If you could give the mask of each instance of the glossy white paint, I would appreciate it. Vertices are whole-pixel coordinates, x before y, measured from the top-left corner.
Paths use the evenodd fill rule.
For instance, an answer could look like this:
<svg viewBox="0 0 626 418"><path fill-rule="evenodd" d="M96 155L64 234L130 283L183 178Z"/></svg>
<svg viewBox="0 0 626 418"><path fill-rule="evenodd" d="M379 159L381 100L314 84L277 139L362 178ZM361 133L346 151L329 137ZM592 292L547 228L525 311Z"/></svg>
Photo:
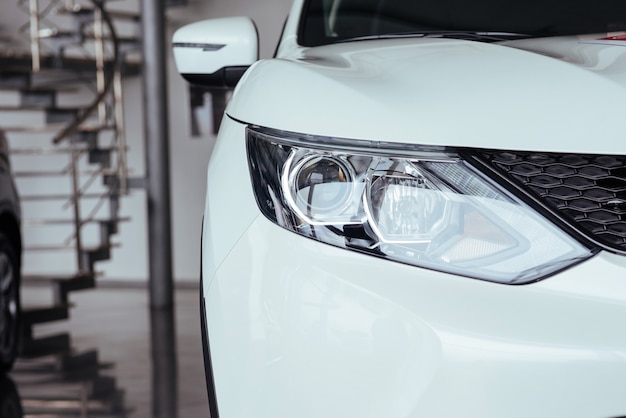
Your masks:
<svg viewBox="0 0 626 418"><path fill-rule="evenodd" d="M172 39L174 57L178 72L182 74L212 74L227 66L248 66L258 60L258 38L256 28L252 20L246 17L232 17L228 18L211 19L197 22L182 27L175 32Z"/></svg>
<svg viewBox="0 0 626 418"><path fill-rule="evenodd" d="M622 389L626 383L626 336L621 331L620 318L626 317L626 289L623 258L602 254L558 277L525 287L503 286L446 275L381 260L319 244L280 229L259 217L238 241L205 290L214 369L221 417L452 417L613 417L625 414L626 405Z"/></svg>
<svg viewBox="0 0 626 418"><path fill-rule="evenodd" d="M285 59L261 61L252 67L242 81L226 113L239 120L272 128L330 136L435 145L497 148L504 145L515 149L580 152L620 153L624 150L619 139L626 128L626 119L622 116L623 102L626 92L626 48L614 45L581 44L579 40L571 38L551 42L529 41L518 46L562 55L565 59L555 59L542 54L499 45L444 39L404 39L354 42L301 50ZM577 61L568 61L567 56L573 50L578 50Z"/></svg>
<svg viewBox="0 0 626 418"><path fill-rule="evenodd" d="M249 174L245 148L245 125L235 122L228 118L224 118L220 130L219 137L223 139L217 142L212 152L207 174L207 195L204 214L202 240L202 271L205 286L210 281L216 270L245 231L254 218L260 215L253 193Z"/></svg>

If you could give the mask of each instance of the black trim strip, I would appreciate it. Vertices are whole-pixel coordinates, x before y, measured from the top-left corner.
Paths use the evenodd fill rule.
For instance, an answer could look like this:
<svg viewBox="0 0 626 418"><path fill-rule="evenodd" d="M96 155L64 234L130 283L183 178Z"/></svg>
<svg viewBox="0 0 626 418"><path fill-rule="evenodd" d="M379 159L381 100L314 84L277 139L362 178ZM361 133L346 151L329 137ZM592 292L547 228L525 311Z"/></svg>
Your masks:
<svg viewBox="0 0 626 418"><path fill-rule="evenodd" d="M210 415L211 418L219 418L219 416L215 386L211 358L207 324L206 319L206 312L202 280L201 278L200 305L201 324L202 344L206 383Z"/></svg>

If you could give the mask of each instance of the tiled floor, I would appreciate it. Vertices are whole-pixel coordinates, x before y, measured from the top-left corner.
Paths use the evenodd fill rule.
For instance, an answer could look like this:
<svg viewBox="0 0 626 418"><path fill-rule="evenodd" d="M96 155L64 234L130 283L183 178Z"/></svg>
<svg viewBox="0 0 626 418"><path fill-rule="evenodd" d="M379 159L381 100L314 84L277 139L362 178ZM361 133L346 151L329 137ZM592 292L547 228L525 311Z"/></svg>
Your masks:
<svg viewBox="0 0 626 418"><path fill-rule="evenodd" d="M178 289L175 296L176 308L173 317L171 312L151 312L148 306L148 296L146 289L100 288L94 290L72 293L71 300L76 306L72 309L70 320L36 327L37 334L42 336L63 332L70 332L73 350L71 355L60 356L56 355L32 359L19 359L10 377L16 383L25 417L65 418L74 417L200 418L209 416L203 367L197 290ZM28 298L44 297L29 289Z"/></svg>

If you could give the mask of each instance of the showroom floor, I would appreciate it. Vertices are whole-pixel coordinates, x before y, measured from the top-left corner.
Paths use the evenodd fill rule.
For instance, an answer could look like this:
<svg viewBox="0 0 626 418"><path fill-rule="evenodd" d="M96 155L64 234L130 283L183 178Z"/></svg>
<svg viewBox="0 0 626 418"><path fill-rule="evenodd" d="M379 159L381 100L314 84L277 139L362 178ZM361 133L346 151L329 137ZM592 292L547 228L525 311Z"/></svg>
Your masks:
<svg viewBox="0 0 626 418"><path fill-rule="evenodd" d="M72 353L19 360L10 376L17 386L25 417L44 416L50 418L81 417L101 417L172 418L179 417L200 418L209 416L203 369L197 289L177 289L175 317L169 312L151 312L148 308L148 294L146 289L105 287L71 294L71 301L74 305L70 320L36 327L37 334L43 336L66 332L70 333ZM43 289L24 289L24 299L30 300L47 297Z"/></svg>

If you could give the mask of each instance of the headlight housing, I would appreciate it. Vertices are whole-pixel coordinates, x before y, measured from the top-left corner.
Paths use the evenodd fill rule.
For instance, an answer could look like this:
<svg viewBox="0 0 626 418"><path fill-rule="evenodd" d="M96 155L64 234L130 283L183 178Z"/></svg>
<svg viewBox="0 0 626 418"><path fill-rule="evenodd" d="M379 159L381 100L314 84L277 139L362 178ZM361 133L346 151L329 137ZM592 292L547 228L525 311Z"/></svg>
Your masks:
<svg viewBox="0 0 626 418"><path fill-rule="evenodd" d="M247 148L252 181L258 206L267 218L286 229L321 242L416 266L469 277L507 284L521 284L538 280L591 256L592 252L507 191L489 179L454 152L440 148L316 137L249 127L247 131Z"/></svg>

